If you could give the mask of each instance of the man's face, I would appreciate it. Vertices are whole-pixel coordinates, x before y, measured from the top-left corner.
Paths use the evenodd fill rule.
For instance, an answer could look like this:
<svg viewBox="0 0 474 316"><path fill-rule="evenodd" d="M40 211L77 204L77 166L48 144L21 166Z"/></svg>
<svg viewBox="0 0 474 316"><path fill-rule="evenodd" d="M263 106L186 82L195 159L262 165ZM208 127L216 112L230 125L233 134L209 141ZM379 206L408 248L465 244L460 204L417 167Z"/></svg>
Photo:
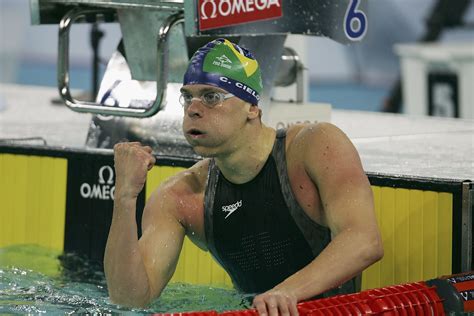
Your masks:
<svg viewBox="0 0 474 316"><path fill-rule="evenodd" d="M181 93L186 96L188 103L184 105L183 131L186 139L196 152L203 157L210 157L225 153L232 150L232 145L239 137L239 131L245 124L247 120L247 113L250 105L236 97L228 97L224 100L223 96L229 93L219 88L207 85L187 85L182 87ZM220 96L221 102L206 102L208 100L212 100ZM205 103L201 98L205 99Z"/></svg>

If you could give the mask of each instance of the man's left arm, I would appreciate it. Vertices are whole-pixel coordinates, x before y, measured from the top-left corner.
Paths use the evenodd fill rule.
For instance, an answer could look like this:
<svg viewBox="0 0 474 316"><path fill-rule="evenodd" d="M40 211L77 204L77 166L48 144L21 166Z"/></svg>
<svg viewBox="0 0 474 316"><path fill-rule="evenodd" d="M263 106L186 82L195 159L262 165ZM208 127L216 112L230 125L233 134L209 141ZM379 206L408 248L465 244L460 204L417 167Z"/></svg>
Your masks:
<svg viewBox="0 0 474 316"><path fill-rule="evenodd" d="M373 198L371 188L367 177L364 171L357 151L346 135L335 126L327 123L321 123L303 128L296 137L302 137L301 141L304 145L305 150L303 158L306 172L317 187L323 208L323 216L325 224L331 229L332 240L324 250L308 265L279 284L273 289L255 297L254 304L260 314L295 314L294 302L309 299L332 288L336 287L362 272L366 268L383 257L382 242L375 215Z"/></svg>

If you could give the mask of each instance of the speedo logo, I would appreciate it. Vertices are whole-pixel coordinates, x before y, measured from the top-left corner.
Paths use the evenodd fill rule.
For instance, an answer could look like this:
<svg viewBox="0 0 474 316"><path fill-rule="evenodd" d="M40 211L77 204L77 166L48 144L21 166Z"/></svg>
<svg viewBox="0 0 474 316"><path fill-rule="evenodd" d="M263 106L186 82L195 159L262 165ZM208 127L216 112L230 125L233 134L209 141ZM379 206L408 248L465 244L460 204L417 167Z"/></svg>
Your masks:
<svg viewBox="0 0 474 316"><path fill-rule="evenodd" d="M242 200L239 201L235 203L230 205L222 206L222 211L228 213L225 217L225 220L228 217L240 207L242 206Z"/></svg>

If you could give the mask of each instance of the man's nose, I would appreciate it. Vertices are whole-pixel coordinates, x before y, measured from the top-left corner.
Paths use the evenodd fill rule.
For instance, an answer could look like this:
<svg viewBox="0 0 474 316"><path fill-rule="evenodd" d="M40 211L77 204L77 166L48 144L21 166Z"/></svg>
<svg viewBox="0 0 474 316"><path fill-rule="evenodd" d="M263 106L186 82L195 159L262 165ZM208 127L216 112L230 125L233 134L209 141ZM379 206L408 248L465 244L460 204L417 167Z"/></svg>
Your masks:
<svg viewBox="0 0 474 316"><path fill-rule="evenodd" d="M201 117L202 115L202 111L204 106L202 103L201 99L197 97L193 97L191 100L190 104L186 107L186 112L188 116L192 117L197 116Z"/></svg>

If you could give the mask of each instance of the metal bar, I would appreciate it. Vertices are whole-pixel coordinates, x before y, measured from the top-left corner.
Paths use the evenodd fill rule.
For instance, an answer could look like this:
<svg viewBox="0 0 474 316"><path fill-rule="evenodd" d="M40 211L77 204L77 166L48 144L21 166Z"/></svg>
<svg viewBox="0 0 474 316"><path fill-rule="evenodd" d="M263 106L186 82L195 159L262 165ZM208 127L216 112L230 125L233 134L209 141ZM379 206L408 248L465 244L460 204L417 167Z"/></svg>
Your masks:
<svg viewBox="0 0 474 316"><path fill-rule="evenodd" d="M123 8L127 9L140 8L145 8L165 10L170 10L175 11L183 8L184 6L183 0L114 0L39 0L39 7L43 6L46 9L56 9L58 5L64 6L69 5L76 6L80 5L92 7L114 8L115 9ZM31 0L37 3L38 3L38 0Z"/></svg>
<svg viewBox="0 0 474 316"><path fill-rule="evenodd" d="M103 37L104 33L100 30L97 21L92 26L90 36L90 42L93 54L92 59L92 79L91 90L92 100L97 97L98 90L99 86L99 65L100 61L99 50L100 39Z"/></svg>
<svg viewBox="0 0 474 316"><path fill-rule="evenodd" d="M298 56L297 60L297 69L296 90L296 102L298 103L302 103L306 102L305 98L305 94L304 73L305 68Z"/></svg>
<svg viewBox="0 0 474 316"><path fill-rule="evenodd" d="M471 271L473 267L472 266L472 254L473 239L472 228L474 201L474 190L472 182L464 182L462 185L462 223L461 258L461 272Z"/></svg>
<svg viewBox="0 0 474 316"><path fill-rule="evenodd" d="M168 60L169 56L169 44L168 38L170 33L170 29L176 25L184 22L184 12L181 11L168 17L161 27L158 34L157 49L157 94L156 99L154 103L151 108L146 111L151 114L145 116L150 116L154 114L159 111L162 107L162 101L166 99L167 84L168 78L168 68L169 64Z"/></svg>
<svg viewBox="0 0 474 316"><path fill-rule="evenodd" d="M70 29L74 21L83 16L110 13L110 10L103 9L79 8L75 8L67 13L62 19L59 25L58 60L58 87L60 95L68 107L74 111L80 112L109 115L136 117L149 117L157 113L162 107L166 96L166 92L168 73L168 44L169 30L177 24L184 22L184 13L180 12L169 16L160 28L157 41L158 52L157 53L158 64L157 69L157 93L156 98L152 106L148 109L138 108L121 108L106 106L92 102L80 101L73 98L71 94L69 83L69 35Z"/></svg>

